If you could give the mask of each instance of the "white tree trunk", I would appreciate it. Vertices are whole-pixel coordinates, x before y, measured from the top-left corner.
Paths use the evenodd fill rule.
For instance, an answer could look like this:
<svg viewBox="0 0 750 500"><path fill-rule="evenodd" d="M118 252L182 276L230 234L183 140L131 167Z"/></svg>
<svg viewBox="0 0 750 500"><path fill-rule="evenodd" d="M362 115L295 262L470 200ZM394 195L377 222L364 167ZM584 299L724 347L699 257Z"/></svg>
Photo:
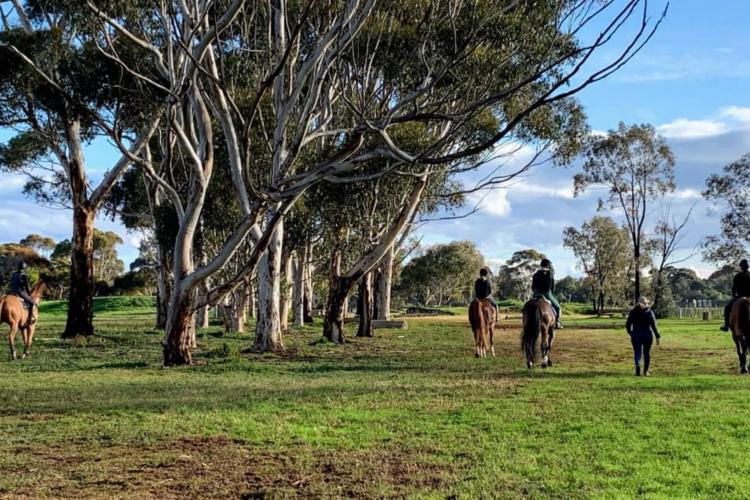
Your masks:
<svg viewBox="0 0 750 500"><path fill-rule="evenodd" d="M256 318L257 302L257 288L254 280L251 281L248 287L248 313L249 317L254 319Z"/></svg>
<svg viewBox="0 0 750 500"><path fill-rule="evenodd" d="M305 281L305 264L306 260L307 246L295 254L293 261L293 290L292 297L293 317L294 319L293 324L295 328L303 327L304 323L304 317L305 311L304 307Z"/></svg>
<svg viewBox="0 0 750 500"><path fill-rule="evenodd" d="M391 316L390 310L391 306L391 295L394 257L394 248L392 248L386 253L381 262L380 267L380 274L378 282L377 297L376 296L377 306L376 304L377 315L376 319L381 320L390 320Z"/></svg>
<svg viewBox="0 0 750 500"><path fill-rule="evenodd" d="M247 316L249 297L249 291L248 287L240 287L229 296L223 307L223 311L225 331L244 333Z"/></svg>
<svg viewBox="0 0 750 500"><path fill-rule="evenodd" d="M303 303L304 301L304 317L306 322L312 322L313 320L314 295L313 278L314 271L313 260L313 246L311 245L307 247L306 258L303 264L304 292Z"/></svg>
<svg viewBox="0 0 750 500"><path fill-rule="evenodd" d="M282 289L280 323L281 329L283 331L288 331L289 327L289 317L292 307L293 284L294 278L292 268L292 255L287 255L282 261L283 274L282 283Z"/></svg>
<svg viewBox="0 0 750 500"><path fill-rule="evenodd" d="M196 312L196 328L208 328L210 323L210 309L208 305L199 308ZM204 297L207 295L209 288L209 279L203 284L202 284L200 288L199 297Z"/></svg>
<svg viewBox="0 0 750 500"><path fill-rule="evenodd" d="M281 264L283 237L283 222L279 222L266 251L260 261L258 268L258 314L255 337L252 350L256 352L262 352L283 350L280 315L281 289Z"/></svg>
<svg viewBox="0 0 750 500"><path fill-rule="evenodd" d="M192 314L190 322L189 338L190 338L189 342L189 346L192 350L197 348L196 327L196 318L195 314Z"/></svg>

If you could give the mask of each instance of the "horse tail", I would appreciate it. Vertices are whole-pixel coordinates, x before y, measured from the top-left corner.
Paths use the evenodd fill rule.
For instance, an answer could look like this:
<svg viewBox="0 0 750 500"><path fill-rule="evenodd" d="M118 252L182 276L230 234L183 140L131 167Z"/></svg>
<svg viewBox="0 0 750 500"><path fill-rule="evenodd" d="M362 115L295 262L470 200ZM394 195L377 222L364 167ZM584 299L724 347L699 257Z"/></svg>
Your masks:
<svg viewBox="0 0 750 500"><path fill-rule="evenodd" d="M475 299L470 303L469 314L469 320L477 343L481 342L484 346L484 337L486 328L485 321L485 317L480 300Z"/></svg>
<svg viewBox="0 0 750 500"><path fill-rule="evenodd" d="M747 299L743 298L740 301L738 313L737 318L737 331L740 335L746 338L750 335L750 304Z"/></svg>
<svg viewBox="0 0 750 500"><path fill-rule="evenodd" d="M542 324L542 312L538 302L531 299L524 305L523 312L524 322L521 340L521 348L526 356L527 360L534 360L536 342L539 335L539 325Z"/></svg>

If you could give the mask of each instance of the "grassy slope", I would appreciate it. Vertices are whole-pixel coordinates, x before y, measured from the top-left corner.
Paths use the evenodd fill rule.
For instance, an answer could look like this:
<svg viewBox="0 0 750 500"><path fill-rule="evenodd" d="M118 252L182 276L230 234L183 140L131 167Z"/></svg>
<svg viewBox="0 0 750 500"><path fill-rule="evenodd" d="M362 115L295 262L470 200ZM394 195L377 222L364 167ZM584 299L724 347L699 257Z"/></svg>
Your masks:
<svg viewBox="0 0 750 500"><path fill-rule="evenodd" d="M0 444L0 494L40 496L176 496L236 497L266 493L275 496L402 496L581 497L585 496L744 497L750 483L744 468L749 378L737 376L730 338L718 332L716 323L666 321L662 325L664 343L654 354L653 378L632 377L629 344L616 319L570 319L553 349L555 367L547 371L526 371L518 351L518 318L509 318L497 336L498 359L473 359L465 317L409 318L409 330L378 330L377 337L337 346L318 342L320 326L286 335L289 355L257 357L239 352L250 344L246 335L221 335L217 326L201 333L198 367L161 369L158 333L151 330L151 313L138 309L98 313L96 320L100 335L86 345L61 343L57 337L65 318L47 310L31 360L0 363L0 425L5 431Z"/></svg>

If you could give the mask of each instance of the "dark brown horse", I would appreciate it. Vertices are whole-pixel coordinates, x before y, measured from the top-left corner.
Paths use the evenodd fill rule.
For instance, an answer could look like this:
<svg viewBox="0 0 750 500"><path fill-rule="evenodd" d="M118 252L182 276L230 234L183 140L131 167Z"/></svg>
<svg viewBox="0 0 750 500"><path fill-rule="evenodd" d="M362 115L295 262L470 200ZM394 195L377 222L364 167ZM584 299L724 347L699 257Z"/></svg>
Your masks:
<svg viewBox="0 0 750 500"><path fill-rule="evenodd" d="M489 300L485 299L474 299L469 306L469 320L474 336L477 357L486 357L488 348L494 358L495 356L493 338L494 334L495 314L495 308Z"/></svg>
<svg viewBox="0 0 750 500"><path fill-rule="evenodd" d="M523 330L521 340L521 346L526 358L528 369L532 368L535 357L537 339L541 336L542 369L553 365L549 355L550 350L554 339L554 327L556 318L554 310L550 302L542 297L535 297L526 302L523 308Z"/></svg>
<svg viewBox="0 0 750 500"><path fill-rule="evenodd" d="M742 374L748 373L747 358L748 348L750 340L750 298L744 297L738 299L733 303L730 315L730 327L736 347L739 360L740 370Z"/></svg>
<svg viewBox="0 0 750 500"><path fill-rule="evenodd" d="M15 337L19 328L23 334L24 348L22 356L25 359L29 354L29 350L33 341L38 313L38 305L41 298L46 289L45 284L40 280L32 289L30 295L36 305L31 321L29 321L29 316L33 312L26 308L23 299L14 295L7 295L0 297L0 323L6 323L10 326L10 330L8 339L10 347L12 360L17 358L15 347Z"/></svg>

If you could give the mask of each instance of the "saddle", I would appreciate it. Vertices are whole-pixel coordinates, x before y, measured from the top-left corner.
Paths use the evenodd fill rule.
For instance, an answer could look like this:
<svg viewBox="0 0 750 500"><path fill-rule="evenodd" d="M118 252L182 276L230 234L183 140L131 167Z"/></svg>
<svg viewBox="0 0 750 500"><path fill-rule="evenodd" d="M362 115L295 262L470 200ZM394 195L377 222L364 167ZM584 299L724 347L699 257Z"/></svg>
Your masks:
<svg viewBox="0 0 750 500"><path fill-rule="evenodd" d="M544 295L540 293L534 292L532 295L531 300L543 300L551 304L551 303Z"/></svg>
<svg viewBox="0 0 750 500"><path fill-rule="evenodd" d="M11 291L10 295L17 297L20 301L22 305L23 309L29 311L31 307L31 304L27 301L19 294L13 293Z"/></svg>

